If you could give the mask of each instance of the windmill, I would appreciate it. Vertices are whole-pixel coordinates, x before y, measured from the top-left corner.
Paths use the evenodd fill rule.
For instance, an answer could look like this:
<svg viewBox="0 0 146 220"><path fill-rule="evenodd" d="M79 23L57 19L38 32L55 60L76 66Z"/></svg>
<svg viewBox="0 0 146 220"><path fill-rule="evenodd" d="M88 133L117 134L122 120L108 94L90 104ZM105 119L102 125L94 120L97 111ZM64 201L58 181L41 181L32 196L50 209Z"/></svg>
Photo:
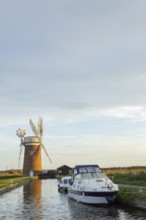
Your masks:
<svg viewBox="0 0 146 220"><path fill-rule="evenodd" d="M23 175L26 176L32 175L36 175L42 172L42 164L41 153L41 149L43 149L50 163L52 163L50 156L49 156L45 147L42 141L43 137L43 121L41 117L39 115L38 126L38 127L35 126L31 119L29 121L30 126L35 136L30 136L24 137L25 133L26 132L19 132L24 129L18 129L17 134L21 139L19 159L20 162L20 157L23 149L23 145L25 148L24 154L23 171Z"/></svg>

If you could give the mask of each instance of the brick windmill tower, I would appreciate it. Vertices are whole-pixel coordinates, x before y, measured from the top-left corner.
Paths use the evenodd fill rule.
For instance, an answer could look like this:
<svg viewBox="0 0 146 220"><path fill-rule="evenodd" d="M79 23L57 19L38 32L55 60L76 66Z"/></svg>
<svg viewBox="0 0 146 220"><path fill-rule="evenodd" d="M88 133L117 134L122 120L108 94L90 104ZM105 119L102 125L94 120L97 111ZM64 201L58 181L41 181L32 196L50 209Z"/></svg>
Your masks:
<svg viewBox="0 0 146 220"><path fill-rule="evenodd" d="M46 149L42 141L43 133L43 122L41 117L39 117L38 123L38 127L37 129L31 119L29 121L31 128L35 136L30 136L24 137L25 135L26 134L24 129L20 129L20 127L16 132L16 133L21 139L20 149L19 160L19 165L20 163L20 159L23 148L24 147L24 152L23 171L23 176L30 176L37 175L42 172L42 162L41 153L41 149L43 149L47 157L51 163L52 163L51 159L48 154Z"/></svg>

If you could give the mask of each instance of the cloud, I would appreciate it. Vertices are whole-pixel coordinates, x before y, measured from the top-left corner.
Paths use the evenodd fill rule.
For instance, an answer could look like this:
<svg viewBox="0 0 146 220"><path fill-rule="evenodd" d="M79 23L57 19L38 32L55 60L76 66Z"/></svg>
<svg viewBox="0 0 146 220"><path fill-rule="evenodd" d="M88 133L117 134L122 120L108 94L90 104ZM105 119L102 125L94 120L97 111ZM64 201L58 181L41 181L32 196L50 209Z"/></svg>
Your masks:
<svg viewBox="0 0 146 220"><path fill-rule="evenodd" d="M146 119L146 107L145 103L146 85L146 64L145 60L146 52L146 43L145 38L146 32L145 25L146 15L145 11L146 7L146 1L128 1L107 0L103 1L97 0L90 1L86 0L70 1L65 0L59 1L50 1L44 0L43 3L37 0L27 1L21 2L16 0L1 3L0 12L0 28L1 30L0 41L0 132L3 137L13 137L15 131L19 127L26 128L28 135L32 133L29 124L30 117L37 125L38 115L41 115L44 121L44 128L45 132L44 141L55 146L56 155L67 151L68 155L72 147L76 146L72 151L85 147L90 149L90 144L94 145L100 143L102 147L106 150L108 144L104 147L101 142L107 137L107 133L117 137L121 134L126 136L138 134L144 135L145 131L144 123ZM117 140L115 144L121 146L120 141L127 146L132 142L128 139L124 140L119 138L119 144ZM101 139L90 134L102 135ZM115 143L113 138L110 146L113 151L112 142ZM11 140L6 139L11 147ZM90 155L90 161L95 157ZM75 157L74 162L76 161L76 153L74 152ZM61 144L61 149L57 146ZM135 126L129 122L135 123ZM51 149L52 154L54 149Z"/></svg>
<svg viewBox="0 0 146 220"><path fill-rule="evenodd" d="M104 117L117 118L121 118L121 119L123 118L137 120L146 120L146 107L142 106L120 106L122 107L118 106L120 107L115 107L111 108L103 109L91 112L91 116L93 114L94 116L99 117Z"/></svg>
<svg viewBox="0 0 146 220"><path fill-rule="evenodd" d="M60 109L59 112L56 108L52 109L49 108L46 110L42 108L36 110L39 110L34 113L33 114L34 110L33 108L28 109L28 111L23 110L22 111L20 107L20 114L19 116L14 112L8 114L10 115L6 116L2 113L0 118L1 122L0 127L4 128L5 127L16 126L29 127L29 118L33 118L32 119L37 126L38 116L39 115L41 115L43 119L45 127L58 125L59 127L61 126L77 124L83 123L87 123L90 121L102 120L113 119L121 120L124 119L134 123L141 122L146 120L146 107L144 106L114 106L110 108L105 108L87 107L76 109L71 108L67 109ZM70 136L65 135L61 136L46 136L46 138L57 138L66 137L66 138L70 137L74 137L74 135ZM17 110L18 112L18 108L17 106Z"/></svg>

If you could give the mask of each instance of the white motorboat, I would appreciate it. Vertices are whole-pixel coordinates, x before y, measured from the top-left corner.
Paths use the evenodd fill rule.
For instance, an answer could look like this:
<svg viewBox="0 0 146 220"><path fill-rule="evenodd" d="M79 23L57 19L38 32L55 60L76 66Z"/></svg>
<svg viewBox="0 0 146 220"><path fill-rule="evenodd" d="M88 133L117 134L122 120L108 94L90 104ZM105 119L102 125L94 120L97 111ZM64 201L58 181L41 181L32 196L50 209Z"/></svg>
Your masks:
<svg viewBox="0 0 146 220"><path fill-rule="evenodd" d="M69 198L70 198L77 201L78 202L89 204L96 204L94 205L101 204L112 204L114 201L116 197L116 193L117 193L119 189L117 184L114 184L102 171L99 167L98 165L76 165L73 170L71 184L69 188Z"/></svg>
<svg viewBox="0 0 146 220"><path fill-rule="evenodd" d="M58 191L61 192L63 191L68 192L68 189L70 185L71 181L71 176L65 176L61 178L58 182Z"/></svg>

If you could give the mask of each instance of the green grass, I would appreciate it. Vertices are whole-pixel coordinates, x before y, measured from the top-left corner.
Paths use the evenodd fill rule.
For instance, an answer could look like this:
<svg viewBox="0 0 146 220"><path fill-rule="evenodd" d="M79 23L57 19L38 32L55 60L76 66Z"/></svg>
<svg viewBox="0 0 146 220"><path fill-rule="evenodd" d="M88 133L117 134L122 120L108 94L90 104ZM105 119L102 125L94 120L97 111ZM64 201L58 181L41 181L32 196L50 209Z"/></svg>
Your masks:
<svg viewBox="0 0 146 220"><path fill-rule="evenodd" d="M119 174L109 175L109 178L113 180L115 182L113 183L122 184L135 185L142 186L146 186L146 173L142 172L141 172L137 174L128 173L126 174Z"/></svg>
<svg viewBox="0 0 146 220"><path fill-rule="evenodd" d="M119 191L117 195L117 200L121 202L132 203L136 200L146 200L146 190L145 188L135 187L119 187L120 190Z"/></svg>
<svg viewBox="0 0 146 220"><path fill-rule="evenodd" d="M142 188L141 186L146 186L146 173L144 172L139 172L141 173L133 174L134 173L118 174L111 175L108 177L114 181L114 183L121 184L127 184L130 186L119 186L119 191L117 194L117 201L118 201L125 204L132 205L135 200L146 200L146 188ZM133 185L135 186L132 186Z"/></svg>
<svg viewBox="0 0 146 220"><path fill-rule="evenodd" d="M0 188L2 188L10 186L13 184L14 184L26 181L26 180L33 179L30 177L20 177L16 178L17 177L13 178L0 179Z"/></svg>

